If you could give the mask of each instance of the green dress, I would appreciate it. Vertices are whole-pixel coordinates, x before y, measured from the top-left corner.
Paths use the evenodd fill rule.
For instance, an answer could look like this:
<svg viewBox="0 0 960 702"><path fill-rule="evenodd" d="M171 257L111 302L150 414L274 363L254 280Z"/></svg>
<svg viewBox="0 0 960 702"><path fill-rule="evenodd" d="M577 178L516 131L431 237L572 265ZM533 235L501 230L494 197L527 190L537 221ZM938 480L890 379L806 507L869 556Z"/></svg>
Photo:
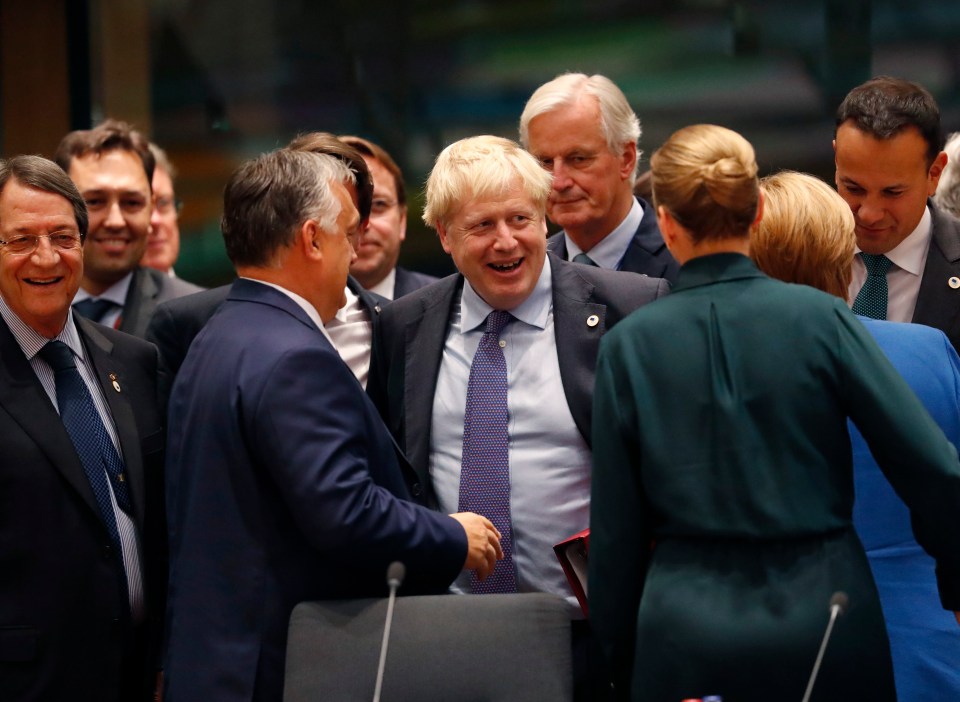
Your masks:
<svg viewBox="0 0 960 702"><path fill-rule="evenodd" d="M889 480L911 510L917 539L937 560L942 604L960 610L960 465L955 451L843 301L807 287L773 281L740 254L720 254L690 260L682 269L674 293L633 313L603 338L597 369L593 429L593 478L589 588L591 622L612 665L618 697L668 702L714 694L729 702L801 700L828 619L831 596L839 590L849 595L848 611L837 621L812 700L895 700L889 648L877 594L862 547L850 525L853 496L848 415L861 430Z"/></svg>

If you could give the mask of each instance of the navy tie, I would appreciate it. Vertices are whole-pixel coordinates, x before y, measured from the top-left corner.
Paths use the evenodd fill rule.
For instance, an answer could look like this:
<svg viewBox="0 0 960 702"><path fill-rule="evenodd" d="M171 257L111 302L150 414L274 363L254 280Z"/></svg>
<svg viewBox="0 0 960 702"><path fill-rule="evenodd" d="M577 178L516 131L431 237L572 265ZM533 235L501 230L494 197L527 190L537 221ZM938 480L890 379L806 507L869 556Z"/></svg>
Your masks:
<svg viewBox="0 0 960 702"><path fill-rule="evenodd" d="M112 311L117 305L114 301L103 299L86 298L73 304L74 310L82 316L95 322L100 322L108 312Z"/></svg>
<svg viewBox="0 0 960 702"><path fill-rule="evenodd" d="M467 391L458 510L475 512L487 517L501 533L501 542L504 558L496 564L495 571L482 582L472 570L470 575L472 592L478 594L517 592L516 577L512 551L512 528L511 523L507 383L506 364L499 335L512 316L506 311L492 311L486 320L486 327L471 366Z"/></svg>
<svg viewBox="0 0 960 702"><path fill-rule="evenodd" d="M888 285L886 275L892 262L884 255L875 255L860 252L860 256L867 270L868 274L863 286L854 300L852 311L856 314L879 320L887 319L888 295Z"/></svg>
<svg viewBox="0 0 960 702"><path fill-rule="evenodd" d="M73 353L67 345L59 341L49 341L39 352L40 357L47 362L55 372L56 395L61 418L81 461L97 502L101 516L116 550L119 563L123 563L122 549L119 532L109 493L108 476L113 487L114 496L119 507L129 514L132 513L129 494L124 474L124 464L113 443L94 404L93 399L77 368ZM122 566L120 570L125 590L127 586L125 572Z"/></svg>
<svg viewBox="0 0 960 702"><path fill-rule="evenodd" d="M573 258L573 262L585 265L594 267L598 267L596 263L585 253L579 253Z"/></svg>

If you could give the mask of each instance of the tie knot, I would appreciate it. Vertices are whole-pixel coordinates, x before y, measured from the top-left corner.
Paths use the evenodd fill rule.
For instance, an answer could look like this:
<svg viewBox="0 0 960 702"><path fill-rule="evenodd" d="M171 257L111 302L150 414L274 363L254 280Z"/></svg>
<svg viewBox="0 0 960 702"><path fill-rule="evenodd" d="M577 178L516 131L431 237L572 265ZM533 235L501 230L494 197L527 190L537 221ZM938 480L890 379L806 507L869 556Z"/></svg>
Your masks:
<svg viewBox="0 0 960 702"><path fill-rule="evenodd" d="M503 328L510 320L512 316L509 312L500 310L494 310L488 315L486 323L485 333L499 336Z"/></svg>
<svg viewBox="0 0 960 702"><path fill-rule="evenodd" d="M47 343L37 354L52 367L55 373L72 368L76 368L76 364L73 353L67 345L60 341L55 340Z"/></svg>
<svg viewBox="0 0 960 702"><path fill-rule="evenodd" d="M105 315L117 306L115 302L105 299L98 299L88 298L73 304L74 310L82 316L95 322L99 322Z"/></svg>
<svg viewBox="0 0 960 702"><path fill-rule="evenodd" d="M873 275L882 276L886 274L891 264L891 260L884 255L880 254L878 255L865 253L861 252L860 255L869 275Z"/></svg>
<svg viewBox="0 0 960 702"><path fill-rule="evenodd" d="M579 253L573 258L573 262L585 265L594 267L598 267L595 261L589 257L586 253Z"/></svg>

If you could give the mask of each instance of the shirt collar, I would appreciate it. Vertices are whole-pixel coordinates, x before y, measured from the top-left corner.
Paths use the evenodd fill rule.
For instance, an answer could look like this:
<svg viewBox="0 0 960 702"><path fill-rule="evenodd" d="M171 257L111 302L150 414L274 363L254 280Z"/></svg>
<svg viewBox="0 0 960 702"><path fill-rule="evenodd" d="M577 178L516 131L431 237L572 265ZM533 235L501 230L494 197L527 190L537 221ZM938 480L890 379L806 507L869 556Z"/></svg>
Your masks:
<svg viewBox="0 0 960 702"><path fill-rule="evenodd" d="M0 298L0 313L24 354L29 362L51 340L40 334L22 320L8 305L1 295ZM64 343L81 359L85 359L82 344L74 322L72 309L69 309L65 326L53 340L58 340Z"/></svg>
<svg viewBox="0 0 960 702"><path fill-rule="evenodd" d="M925 206L923 214L916 228L897 246L885 254L888 259L900 268L914 275L918 276L922 274L932 234L932 217L929 206ZM857 246L855 251L858 253L862 250Z"/></svg>
<svg viewBox="0 0 960 702"><path fill-rule="evenodd" d="M390 300L394 300L395 294L396 267L394 267L386 276L384 279L369 289L369 292L377 294Z"/></svg>
<svg viewBox="0 0 960 702"><path fill-rule="evenodd" d="M303 297L279 285L261 280L252 278L242 277L244 279L267 286L276 290L285 295L297 304L306 314L331 344L336 348L319 315L315 307L311 304Z"/></svg>
<svg viewBox="0 0 960 702"><path fill-rule="evenodd" d="M530 325L541 329L545 328L552 303L552 282L550 260L545 256L542 271L532 293L519 305L509 311L512 316ZM465 333L475 329L483 324L493 308L482 299L466 279L465 281L461 301L461 332Z"/></svg>
<svg viewBox="0 0 960 702"><path fill-rule="evenodd" d="M109 300L122 308L125 303L128 290L132 281L134 271L133 270L111 286L100 295L93 295L81 287L78 290L73 300L74 303L91 298L101 300Z"/></svg>
<svg viewBox="0 0 960 702"><path fill-rule="evenodd" d="M564 234L568 255L568 260L572 260L577 254L585 253L600 267L611 270L617 270L643 218L644 212L637 199L633 197L633 203L627 215L620 224L586 253L576 245L565 231Z"/></svg>

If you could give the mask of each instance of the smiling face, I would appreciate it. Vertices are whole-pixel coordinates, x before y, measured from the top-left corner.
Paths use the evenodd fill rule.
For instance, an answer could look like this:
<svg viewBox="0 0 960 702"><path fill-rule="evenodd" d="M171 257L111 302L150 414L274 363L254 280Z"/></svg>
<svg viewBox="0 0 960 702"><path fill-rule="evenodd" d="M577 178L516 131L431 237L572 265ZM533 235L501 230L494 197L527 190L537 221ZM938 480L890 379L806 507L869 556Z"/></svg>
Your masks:
<svg viewBox="0 0 960 702"><path fill-rule="evenodd" d="M11 310L26 324L43 336L53 338L63 329L71 303L79 287L83 270L82 249L56 250L45 237L39 241L37 248L32 254L15 256L0 248L0 293ZM64 197L22 185L17 180L9 180L0 194L0 239L6 240L14 236L45 236L54 233L71 233L79 235L73 207Z"/></svg>
<svg viewBox="0 0 960 702"><path fill-rule="evenodd" d="M533 292L542 270L546 249L546 223L542 212L517 181L511 188L500 194L473 198L465 202L449 217L447 222L439 224L438 232L443 249L451 255L456 266L480 296L492 307L499 310L511 310L518 306Z"/></svg>
<svg viewBox="0 0 960 702"><path fill-rule="evenodd" d="M528 150L553 175L552 188L547 204L547 214L552 222L563 228L583 250L588 251L619 225L629 212L633 199L630 177L636 167L636 144L625 144L621 152L612 153L601 129L599 104L596 99L588 96L537 116L530 121L528 131Z"/></svg>
<svg viewBox="0 0 960 702"><path fill-rule="evenodd" d="M406 206L398 203L396 184L393 175L376 159L365 157L365 161L370 170L374 182L373 203L368 227L362 236L357 259L351 267L351 272L364 287L369 289L381 282L397 265L401 242L405 239L407 215Z"/></svg>
<svg viewBox="0 0 960 702"><path fill-rule="evenodd" d="M146 248L152 210L151 188L142 163L136 153L118 149L99 154L93 153L73 158L70 164L69 174L86 202L90 218L89 233L84 246L84 289L95 295L100 294L138 266Z"/></svg>
<svg viewBox="0 0 960 702"><path fill-rule="evenodd" d="M834 143L837 190L851 208L855 218L857 243L862 251L872 254L886 254L902 242L917 226L923 214L927 199L934 194L947 157L942 151L928 168L927 161L927 144L916 127L909 127L889 139L877 139L859 129L850 121L838 126Z"/></svg>

